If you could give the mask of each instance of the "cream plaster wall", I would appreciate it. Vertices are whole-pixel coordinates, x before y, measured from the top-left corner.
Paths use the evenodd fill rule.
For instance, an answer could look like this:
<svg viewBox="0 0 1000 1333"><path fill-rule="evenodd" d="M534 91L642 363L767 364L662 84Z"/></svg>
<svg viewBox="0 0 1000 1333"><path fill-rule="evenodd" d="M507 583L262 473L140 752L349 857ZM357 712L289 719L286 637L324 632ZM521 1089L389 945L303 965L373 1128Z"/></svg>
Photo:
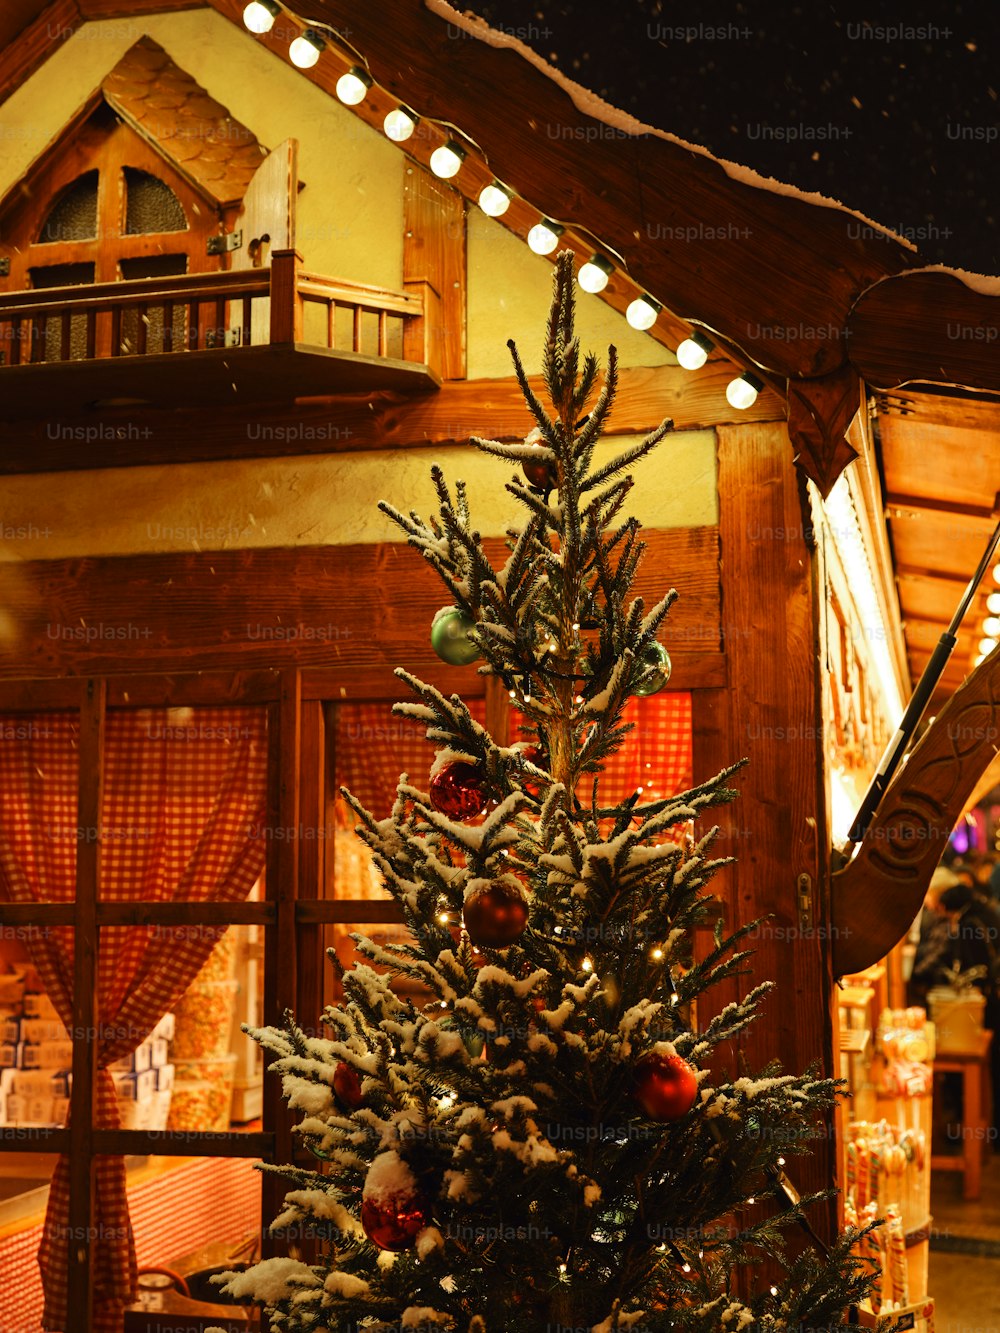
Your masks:
<svg viewBox="0 0 1000 1333"><path fill-rule="evenodd" d="M540 373L544 331L551 297L553 268L550 260L534 254L521 239L481 213L480 209L471 209L468 221L468 332L467 373L469 378L511 375L511 359L505 341L513 336L529 374ZM615 344L622 366L651 366L677 362L673 354L647 334L631 329L624 317L599 298L577 289L577 329L584 351L594 351L605 365L608 344Z"/></svg>
<svg viewBox="0 0 1000 1333"><path fill-rule="evenodd" d="M440 462L449 480L466 480L475 521L485 536L499 536L525 513L502 486L514 470L468 446L447 447L271 460L232 461L3 478L0 502L0 559L16 561L93 555L372 542L400 540L403 535L376 507L383 497L405 512L412 508L426 516L437 510L429 474L431 462ZM713 431L674 433L635 469L636 484L626 508L649 527L712 525L718 522ZM635 437L618 437L598 445L598 460L612 456Z"/></svg>

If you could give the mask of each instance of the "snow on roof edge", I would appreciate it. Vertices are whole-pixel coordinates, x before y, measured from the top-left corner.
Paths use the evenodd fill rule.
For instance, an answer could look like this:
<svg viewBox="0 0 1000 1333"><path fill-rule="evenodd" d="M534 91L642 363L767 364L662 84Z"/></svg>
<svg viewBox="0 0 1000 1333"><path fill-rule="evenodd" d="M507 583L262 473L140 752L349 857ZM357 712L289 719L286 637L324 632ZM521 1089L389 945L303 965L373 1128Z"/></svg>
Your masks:
<svg viewBox="0 0 1000 1333"><path fill-rule="evenodd" d="M424 0L425 7L437 17L493 47L513 49L564 91L581 113L630 135L653 135L706 158L722 168L726 175L739 183L816 206L835 209L855 218L914 253L919 253L913 242L857 210L818 192L805 191L730 160L719 158L704 146L692 143L668 132L646 124L609 103L556 69L513 34L493 28L480 16L459 13L447 0Z"/></svg>

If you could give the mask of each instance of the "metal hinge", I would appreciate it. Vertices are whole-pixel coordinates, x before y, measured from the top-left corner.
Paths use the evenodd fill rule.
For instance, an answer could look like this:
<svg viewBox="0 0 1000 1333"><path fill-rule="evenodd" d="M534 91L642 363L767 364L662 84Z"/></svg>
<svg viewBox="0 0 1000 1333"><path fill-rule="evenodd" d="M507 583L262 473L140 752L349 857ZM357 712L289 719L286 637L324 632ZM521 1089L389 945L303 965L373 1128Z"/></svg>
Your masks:
<svg viewBox="0 0 1000 1333"><path fill-rule="evenodd" d="M7 277L10 273L10 257L2 257L0 260L0 277Z"/></svg>
<svg viewBox="0 0 1000 1333"><path fill-rule="evenodd" d="M804 932L811 930L813 921L812 879L810 875L802 872L797 879L797 906L800 930Z"/></svg>
<svg viewBox="0 0 1000 1333"><path fill-rule="evenodd" d="M242 244L242 230L221 235L209 237L207 243L207 254L212 255L223 254L241 248Z"/></svg>

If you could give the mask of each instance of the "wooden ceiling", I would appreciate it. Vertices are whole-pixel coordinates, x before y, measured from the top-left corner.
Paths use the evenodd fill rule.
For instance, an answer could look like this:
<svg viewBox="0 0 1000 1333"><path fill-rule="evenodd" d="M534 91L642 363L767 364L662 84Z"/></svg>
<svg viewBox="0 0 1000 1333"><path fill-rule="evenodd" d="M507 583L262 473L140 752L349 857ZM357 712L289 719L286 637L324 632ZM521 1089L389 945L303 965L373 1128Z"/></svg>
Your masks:
<svg viewBox="0 0 1000 1333"><path fill-rule="evenodd" d="M876 405L885 510L892 550L911 674L915 682L951 618L997 523L993 508L1000 485L1000 396L985 398L905 388L876 396ZM965 617L956 647L931 707L938 708L968 674L977 655L988 594L1000 589L990 569ZM991 563L1000 569L1000 555Z"/></svg>

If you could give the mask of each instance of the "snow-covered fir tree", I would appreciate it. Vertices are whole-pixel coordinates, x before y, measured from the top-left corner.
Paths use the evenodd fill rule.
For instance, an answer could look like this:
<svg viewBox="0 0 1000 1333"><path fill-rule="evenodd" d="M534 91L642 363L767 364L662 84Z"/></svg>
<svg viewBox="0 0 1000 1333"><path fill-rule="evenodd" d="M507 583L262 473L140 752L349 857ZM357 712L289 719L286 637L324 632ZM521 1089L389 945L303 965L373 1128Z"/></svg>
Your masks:
<svg viewBox="0 0 1000 1333"><path fill-rule="evenodd" d="M788 1242L787 1227L801 1218L782 1189L785 1157L799 1151L838 1093L832 1081L767 1069L721 1081L707 1069L714 1052L753 1021L770 985L763 981L701 1026L691 1027L692 1001L717 982L747 968L746 927L694 962L691 937L717 901L704 887L727 859L711 859L715 828L679 840L676 831L737 794L727 785L734 769L668 799L601 806L601 765L624 740L623 709L632 695L656 692L670 673L658 636L676 593L647 609L629 594L643 549L637 520L620 517L632 482L627 472L669 434L670 421L608 462L595 463L595 449L614 399L617 374L613 347L599 392L597 359L581 356L575 336L572 256L558 256L542 366L550 409L533 392L512 342L512 362L536 428L521 446L474 438L471 444L523 470L505 487L525 513L502 569L492 567L475 529L463 486L433 472L440 510L430 522L382 504L441 577L453 601L432 627L435 646L451 662L483 658L480 670L500 677L526 720L526 739L499 745L463 704L399 670L417 698L395 710L423 725L438 750L428 781L402 776L391 815L379 820L348 795L385 886L404 911L407 942L383 946L356 935L362 961L343 975L345 1002L324 1012L330 1039L307 1036L294 1023L250 1032L270 1052L317 1168L275 1167L292 1185L275 1228L299 1228L320 1239L318 1259L275 1258L229 1278L229 1293L263 1301L270 1330L319 1332L590 1333L841 1328L869 1282L844 1235L828 1254ZM764 1255L784 1276L752 1289ZM417 984L419 1001L392 989L399 976Z"/></svg>

